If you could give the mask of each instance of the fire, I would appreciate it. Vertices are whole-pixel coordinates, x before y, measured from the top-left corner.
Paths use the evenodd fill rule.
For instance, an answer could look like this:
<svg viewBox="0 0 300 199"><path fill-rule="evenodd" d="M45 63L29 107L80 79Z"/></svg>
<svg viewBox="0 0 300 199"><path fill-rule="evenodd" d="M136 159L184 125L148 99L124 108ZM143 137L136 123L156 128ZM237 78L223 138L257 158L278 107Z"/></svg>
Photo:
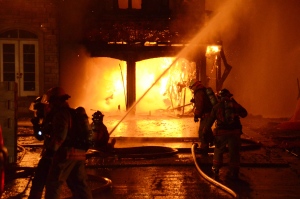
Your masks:
<svg viewBox="0 0 300 199"><path fill-rule="evenodd" d="M167 58L158 58L141 61L136 63L136 99L138 100L152 85L156 80L157 82L136 106L136 113L141 114L154 114L157 112L167 112L179 114L182 114L182 108L177 107L188 105L193 93L187 88L189 80L195 77L195 65L184 59L180 59L175 63L172 62L176 59L172 57ZM85 82L85 89L86 93L85 98L80 103L89 109L94 110L99 110L107 114L114 114L126 111L126 97L127 93L126 86L126 73L127 69L126 62L109 58L92 58L87 65L86 70L88 76ZM157 81L157 80L161 75L171 64L173 64L167 73ZM189 107L184 109L187 111L193 107Z"/></svg>
<svg viewBox="0 0 300 199"><path fill-rule="evenodd" d="M140 102L137 106L137 112L144 113L154 112L161 111L159 112L173 110L173 114L176 107L181 106L187 104L183 100L183 96L184 94L188 95L188 98L191 98L191 91L182 89L182 88L187 86L186 84L189 80L190 75L188 70L186 70L186 66L192 65L185 60L180 60L173 65L166 75L161 78L158 82ZM137 98L139 98L157 79L170 65L174 60L174 58L158 58L139 62L137 65ZM147 86L143 87L143 83L146 79L147 83Z"/></svg>
<svg viewBox="0 0 300 199"><path fill-rule="evenodd" d="M210 45L212 46L207 46L206 55L207 56L214 54L219 53L221 49L221 46L217 45Z"/></svg>

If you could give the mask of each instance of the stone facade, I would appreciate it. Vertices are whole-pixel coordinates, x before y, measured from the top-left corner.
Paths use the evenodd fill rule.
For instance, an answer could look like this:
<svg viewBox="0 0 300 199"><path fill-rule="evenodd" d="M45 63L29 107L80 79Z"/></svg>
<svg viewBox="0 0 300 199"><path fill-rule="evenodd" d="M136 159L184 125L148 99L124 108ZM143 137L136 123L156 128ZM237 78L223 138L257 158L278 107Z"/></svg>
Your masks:
<svg viewBox="0 0 300 199"><path fill-rule="evenodd" d="M186 43L193 34L204 24L205 7L204 0L191 0L187 1L173 0L141 0L141 9L134 9L130 8L120 9L117 0L107 0L103 1L95 0L66 0L62 1L54 0L0 0L0 34L10 30L24 30L37 35L38 47L38 87L36 95L18 95L18 116L32 114L28 109L29 105L37 96L41 95L51 87L61 85L63 81L62 77L69 63L62 59L68 59L70 51L67 49L73 49L75 45L83 44L92 55L99 51L99 46L96 42L126 41L129 45L133 42L156 41L169 44L173 42ZM158 49L154 57L160 57L162 50ZM121 59L114 54L118 53L114 49L113 55L107 56ZM130 6L132 1L127 1ZM87 48L92 45L94 48ZM129 50L122 50L123 53ZM107 51L106 46L103 50Z"/></svg>
<svg viewBox="0 0 300 199"><path fill-rule="evenodd" d="M0 0L0 34L6 31L17 29L32 32L38 36L39 73L39 94L43 93L48 89L54 85L59 85L59 53L58 46L59 30L57 16L58 16L57 1L53 0ZM28 107L30 103L36 96L18 96L19 116L28 113Z"/></svg>

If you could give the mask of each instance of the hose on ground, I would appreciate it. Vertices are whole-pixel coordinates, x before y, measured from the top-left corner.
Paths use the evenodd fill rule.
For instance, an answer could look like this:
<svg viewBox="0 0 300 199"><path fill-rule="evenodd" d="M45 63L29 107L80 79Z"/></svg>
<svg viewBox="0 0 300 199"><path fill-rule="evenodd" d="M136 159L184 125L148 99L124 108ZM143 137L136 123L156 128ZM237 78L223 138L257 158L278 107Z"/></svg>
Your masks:
<svg viewBox="0 0 300 199"><path fill-rule="evenodd" d="M239 198L238 194L237 194L232 190L224 185L216 181L208 176L202 171L197 162L196 157L195 150L198 146L198 144L197 143L193 143L191 150L195 165L200 175L206 180L210 183L217 187L218 188L222 189L223 190L231 195L235 198Z"/></svg>

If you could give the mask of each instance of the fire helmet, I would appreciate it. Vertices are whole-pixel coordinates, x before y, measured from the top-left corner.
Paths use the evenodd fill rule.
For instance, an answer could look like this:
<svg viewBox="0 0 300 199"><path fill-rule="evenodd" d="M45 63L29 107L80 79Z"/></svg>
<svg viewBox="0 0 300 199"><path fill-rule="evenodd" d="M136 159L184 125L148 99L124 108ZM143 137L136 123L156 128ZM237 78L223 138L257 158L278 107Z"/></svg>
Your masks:
<svg viewBox="0 0 300 199"><path fill-rule="evenodd" d="M81 115L87 115L86 111L84 107L78 106L80 107L78 107L75 109L78 114Z"/></svg>
<svg viewBox="0 0 300 199"><path fill-rule="evenodd" d="M92 116L96 118L103 117L105 116L101 113L103 112L97 111L92 115Z"/></svg>
<svg viewBox="0 0 300 199"><path fill-rule="evenodd" d="M221 97L219 98L224 97L231 97L234 95L232 94L231 94L229 90L225 88L221 90L218 92L218 97Z"/></svg>
<svg viewBox="0 0 300 199"><path fill-rule="evenodd" d="M104 115L101 113L103 112L97 111L92 115L92 119L93 123L102 123L103 121Z"/></svg>
<svg viewBox="0 0 300 199"><path fill-rule="evenodd" d="M192 79L190 82L189 86L190 90L192 87L202 84L200 83L202 82L196 79Z"/></svg>
<svg viewBox="0 0 300 199"><path fill-rule="evenodd" d="M64 89L60 87L54 87L52 88L51 88L47 91L45 95L43 95L42 102L43 103L50 103L56 100L63 101L64 101L70 98L70 96L69 95L65 93Z"/></svg>

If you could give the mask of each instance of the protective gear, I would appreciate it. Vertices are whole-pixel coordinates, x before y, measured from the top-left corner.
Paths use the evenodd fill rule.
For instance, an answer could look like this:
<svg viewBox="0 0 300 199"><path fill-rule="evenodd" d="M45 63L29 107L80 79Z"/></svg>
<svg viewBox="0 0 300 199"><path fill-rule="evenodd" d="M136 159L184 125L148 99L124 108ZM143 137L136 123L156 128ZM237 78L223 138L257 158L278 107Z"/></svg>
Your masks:
<svg viewBox="0 0 300 199"><path fill-rule="evenodd" d="M40 118L36 117L35 117L31 119L31 123L33 124L33 130L35 138L40 141L44 140L44 137L42 129L42 124L40 124Z"/></svg>
<svg viewBox="0 0 300 199"><path fill-rule="evenodd" d="M200 142L200 148L202 151L204 156L208 155L209 148L210 142L209 144L209 139L206 138L211 136L208 134L212 135L212 131L208 132L207 135L204 136L203 132L203 128L205 125L207 121L207 119L210 113L213 106L211 103L209 96L207 94L207 88L203 85L202 85L201 81L196 80L192 80L190 83L190 88L193 92L194 106L195 107L194 112L194 122L198 122L200 118L200 126L199 124L198 134Z"/></svg>
<svg viewBox="0 0 300 199"><path fill-rule="evenodd" d="M88 150L91 146L92 142L91 133L91 127L89 123L88 117L84 108L83 107L79 107L75 109L69 107L69 112L71 116L71 124L65 140L63 146L66 147L73 147L77 149Z"/></svg>
<svg viewBox="0 0 300 199"><path fill-rule="evenodd" d="M41 157L41 158L39 161L35 171L35 175L32 181L32 184L30 192L28 199L41 199L42 197L44 188L48 174L48 172L52 163L53 160L54 159L43 156L45 157Z"/></svg>
<svg viewBox="0 0 300 199"><path fill-rule="evenodd" d="M103 112L97 111L92 115L92 118L93 122L100 122L98 121L103 122L103 117L105 116L101 113Z"/></svg>
<svg viewBox="0 0 300 199"><path fill-rule="evenodd" d="M34 111L34 115L36 115L31 119L31 123L33 124L34 135L36 139L40 141L44 140L44 136L42 130L42 125L41 120L43 120L44 119L46 106L45 104L41 103L42 98L43 97L39 96L32 102L29 108L29 110Z"/></svg>
<svg viewBox="0 0 300 199"><path fill-rule="evenodd" d="M194 122L199 122L199 121L198 117L194 117Z"/></svg>
<svg viewBox="0 0 300 199"><path fill-rule="evenodd" d="M190 81L189 88L190 88L199 80L193 79Z"/></svg>
<svg viewBox="0 0 300 199"><path fill-rule="evenodd" d="M247 110L230 97L234 96L226 89L222 89L218 94L221 100L213 108L207 122L205 128L211 128L216 120L216 127L214 130L214 145L215 143L213 162L213 167L216 169L220 169L223 164L223 155L228 148L229 158L229 162L228 164L233 178L237 179L238 177L240 162L240 147L241 141L240 137L242 133L242 126L240 120L240 116L247 117Z"/></svg>
<svg viewBox="0 0 300 199"><path fill-rule="evenodd" d="M72 115L71 110L76 113L75 109L71 109L66 101L70 96L66 94L60 87L56 87L51 89L47 92L47 96L49 96L49 103L51 110L47 115L52 115L50 120L52 127L51 136L47 145L46 146L46 155L51 156L53 151L55 152L51 166L47 176L45 198L48 199L53 199L60 198L59 196L64 182L66 182L71 191L74 198L79 198L92 199L92 194L87 182L87 176L85 168L86 150L76 148L68 145L68 138L72 139L70 135L73 126L72 123Z"/></svg>
<svg viewBox="0 0 300 199"><path fill-rule="evenodd" d="M82 107L78 107L75 109L77 114L82 115L86 115L87 117L87 114L85 110L86 109Z"/></svg>
<svg viewBox="0 0 300 199"><path fill-rule="evenodd" d="M234 122L235 117L235 113L233 112L235 112L233 102L232 100L225 100L224 104L225 112L225 119L227 124L233 124Z"/></svg>
<svg viewBox="0 0 300 199"><path fill-rule="evenodd" d="M92 126L93 138L93 142L94 148L95 148L104 152L109 151L111 151L113 148L115 143L115 139L114 141L112 140L114 143L109 143L110 136L108 132L107 128L103 122L103 118L104 116L100 111L96 111L92 116L92 121L93 121L91 125Z"/></svg>
<svg viewBox="0 0 300 199"><path fill-rule="evenodd" d="M196 90L192 88L195 88L199 85L201 85L201 81L200 81L196 79L192 79L190 82L189 88L193 90Z"/></svg>
<svg viewBox="0 0 300 199"><path fill-rule="evenodd" d="M206 90L206 94L207 94L209 98L211 103L213 106L217 104L218 102L217 98L211 87L207 87Z"/></svg>
<svg viewBox="0 0 300 199"><path fill-rule="evenodd" d="M46 93L42 98L41 103L43 103L47 104L52 102L56 100L60 101L64 101L70 98L70 96L69 95L65 93L64 89L63 89L60 87L54 87L50 89L46 92Z"/></svg>
<svg viewBox="0 0 300 199"><path fill-rule="evenodd" d="M220 98L225 97L229 97L229 98L233 96L233 94L231 94L229 90L225 88L221 90L220 90L218 94L219 99Z"/></svg>

